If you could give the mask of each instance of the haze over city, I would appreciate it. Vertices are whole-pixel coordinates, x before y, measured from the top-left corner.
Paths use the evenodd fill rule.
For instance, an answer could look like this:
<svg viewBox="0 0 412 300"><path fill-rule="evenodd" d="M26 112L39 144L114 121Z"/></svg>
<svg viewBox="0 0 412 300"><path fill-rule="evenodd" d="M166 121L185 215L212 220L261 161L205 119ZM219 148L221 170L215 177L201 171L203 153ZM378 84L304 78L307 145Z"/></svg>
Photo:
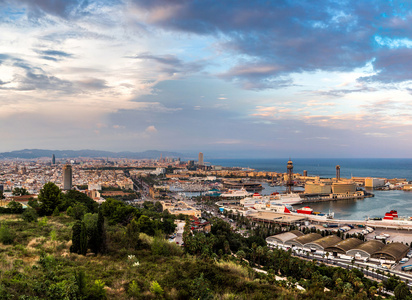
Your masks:
<svg viewBox="0 0 412 300"><path fill-rule="evenodd" d="M108 0L104 1L0 0L0 126L2 133L0 152L29 148L52 149L90 149L114 151L143 151L152 149L195 153L202 151L206 156L231 157L410 157L412 125L411 108L412 20L411 3L381 1L221 1Z"/></svg>

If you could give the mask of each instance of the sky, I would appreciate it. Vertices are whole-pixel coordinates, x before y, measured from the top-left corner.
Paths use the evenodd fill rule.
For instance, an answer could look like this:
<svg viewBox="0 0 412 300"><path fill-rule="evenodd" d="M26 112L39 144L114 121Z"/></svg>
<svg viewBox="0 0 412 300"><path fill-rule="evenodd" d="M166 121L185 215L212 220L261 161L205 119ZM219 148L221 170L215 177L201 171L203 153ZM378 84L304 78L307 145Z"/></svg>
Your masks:
<svg viewBox="0 0 412 300"><path fill-rule="evenodd" d="M410 1L321 1L195 0L0 0L0 152L32 148L59 150L74 150L87 149L135 152L149 150L173 151L185 153L204 152L206 162L208 157L282 158L287 157L412 157L412 5Z"/></svg>

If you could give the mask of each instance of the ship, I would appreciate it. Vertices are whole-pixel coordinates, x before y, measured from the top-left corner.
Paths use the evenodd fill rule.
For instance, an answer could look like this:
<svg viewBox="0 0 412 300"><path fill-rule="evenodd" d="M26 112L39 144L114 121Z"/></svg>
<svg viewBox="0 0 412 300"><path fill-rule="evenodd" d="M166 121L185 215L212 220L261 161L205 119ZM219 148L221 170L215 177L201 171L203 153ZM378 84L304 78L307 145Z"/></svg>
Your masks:
<svg viewBox="0 0 412 300"><path fill-rule="evenodd" d="M326 214L318 212L314 212L313 209L307 206L295 210L291 205L279 204L272 204L268 203L264 204L259 201L256 201L253 206L246 207L244 208L249 208L248 214L256 212L263 211L283 214L298 215L300 216L305 215L309 216L312 218L321 220L332 219L334 218L334 212Z"/></svg>
<svg viewBox="0 0 412 300"><path fill-rule="evenodd" d="M303 201L299 194L294 193L286 194L272 193L271 195L267 196L263 196L258 193L254 193L251 197L247 197L242 200L241 199L241 204L245 206L251 206L248 204L252 203L256 203L257 200L262 201L262 203L266 203L268 202L271 204L281 204L296 205L302 203Z"/></svg>
<svg viewBox="0 0 412 300"><path fill-rule="evenodd" d="M235 190L236 189L232 190L230 188L227 192L223 193L220 194L220 197L229 198L244 198L248 196L253 195L245 190L247 189L241 188L243 189Z"/></svg>
<svg viewBox="0 0 412 300"><path fill-rule="evenodd" d="M368 218L367 220L367 224L371 226L380 224L384 223L388 226L393 226L408 225L408 226L412 225L412 217L409 217L399 216L397 210L392 210L390 211L385 213L384 217L379 220L376 219L378 218Z"/></svg>

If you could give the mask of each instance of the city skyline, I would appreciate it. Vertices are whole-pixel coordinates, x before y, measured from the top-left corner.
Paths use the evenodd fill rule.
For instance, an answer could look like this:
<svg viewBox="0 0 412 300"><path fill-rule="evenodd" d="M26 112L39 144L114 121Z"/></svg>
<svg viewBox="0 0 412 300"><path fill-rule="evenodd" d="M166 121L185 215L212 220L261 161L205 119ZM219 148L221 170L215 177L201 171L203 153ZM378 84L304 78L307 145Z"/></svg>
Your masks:
<svg viewBox="0 0 412 300"><path fill-rule="evenodd" d="M309 1L144 1L134 0L78 1L0 0L0 125L2 129L0 152L27 149L79 150L84 149L137 152L151 150L197 153L201 151L208 157L412 157L409 151L412 141L412 92L410 67L412 54L412 8L410 3L379 1L370 2L328 1L314 4Z"/></svg>

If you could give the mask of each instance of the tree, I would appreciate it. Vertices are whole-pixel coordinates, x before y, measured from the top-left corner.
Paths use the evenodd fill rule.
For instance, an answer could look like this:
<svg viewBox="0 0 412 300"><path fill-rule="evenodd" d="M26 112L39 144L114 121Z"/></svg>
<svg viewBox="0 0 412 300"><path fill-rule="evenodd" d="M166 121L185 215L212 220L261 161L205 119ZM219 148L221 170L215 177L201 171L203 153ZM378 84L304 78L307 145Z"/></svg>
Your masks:
<svg viewBox="0 0 412 300"><path fill-rule="evenodd" d="M88 212L92 213L97 212L97 210L98 204L84 193L74 190L70 190L63 194L62 197L62 201L59 208L62 211L66 211L69 206L73 207L78 203L82 204L86 208L86 212Z"/></svg>
<svg viewBox="0 0 412 300"><path fill-rule="evenodd" d="M62 194L60 188L52 182L47 182L40 191L39 196L38 194L38 199L40 203L40 214L43 215L51 215L56 207L58 207L61 202Z"/></svg>
<svg viewBox="0 0 412 300"><path fill-rule="evenodd" d="M129 246L135 249L137 249L140 247L141 241L139 235L140 237L140 232L139 227L135 219L132 219L130 223L126 226L125 239L128 245Z"/></svg>
<svg viewBox="0 0 412 300"><path fill-rule="evenodd" d="M29 193L25 188L21 188L17 187L13 189L12 194L14 196L18 196L29 195Z"/></svg>
<svg viewBox="0 0 412 300"><path fill-rule="evenodd" d="M147 234L151 236L153 236L155 232L155 228L154 228L152 220L147 216L145 215L141 215L137 222L137 225L139 229L139 231Z"/></svg>
<svg viewBox="0 0 412 300"><path fill-rule="evenodd" d="M405 282L402 281L395 287L394 292L396 299L407 299L410 294L409 288L408 287Z"/></svg>
<svg viewBox="0 0 412 300"><path fill-rule="evenodd" d="M87 252L87 234L85 224L84 222L79 220L73 225L72 230L73 231L72 236L72 244L70 248L70 252L85 255Z"/></svg>
<svg viewBox="0 0 412 300"><path fill-rule="evenodd" d="M23 212L23 208L22 204L13 200L7 204L7 208L9 208L11 213L15 214L19 214Z"/></svg>
<svg viewBox="0 0 412 300"><path fill-rule="evenodd" d="M57 206L54 210L52 215L55 216L59 216L60 214L60 212Z"/></svg>
<svg viewBox="0 0 412 300"><path fill-rule="evenodd" d="M29 207L25 209L22 215L22 219L27 222L30 222L37 221L38 216L36 210L30 207Z"/></svg>

